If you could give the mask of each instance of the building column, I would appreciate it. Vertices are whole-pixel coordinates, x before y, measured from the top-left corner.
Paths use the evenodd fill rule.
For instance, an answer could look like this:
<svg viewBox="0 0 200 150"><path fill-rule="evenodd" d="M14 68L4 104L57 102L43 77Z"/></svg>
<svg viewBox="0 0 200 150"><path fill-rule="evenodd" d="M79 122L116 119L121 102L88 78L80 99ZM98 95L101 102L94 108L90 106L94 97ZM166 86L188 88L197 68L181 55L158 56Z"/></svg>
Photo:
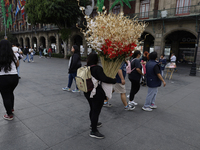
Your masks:
<svg viewBox="0 0 200 150"><path fill-rule="evenodd" d="M135 11L135 13L139 13L140 11L140 0L136 0Z"/></svg>
<svg viewBox="0 0 200 150"><path fill-rule="evenodd" d="M60 44L59 35L60 34L56 33L56 52L57 54L60 53Z"/></svg>
<svg viewBox="0 0 200 150"><path fill-rule="evenodd" d="M164 49L162 45L162 34L156 34L156 36L154 42L154 51L156 51L158 55L158 59L162 53L163 54Z"/></svg>
<svg viewBox="0 0 200 150"><path fill-rule="evenodd" d="M50 48L49 47L49 42L50 44L49 40L49 36L48 35L46 36L45 37L46 49Z"/></svg>

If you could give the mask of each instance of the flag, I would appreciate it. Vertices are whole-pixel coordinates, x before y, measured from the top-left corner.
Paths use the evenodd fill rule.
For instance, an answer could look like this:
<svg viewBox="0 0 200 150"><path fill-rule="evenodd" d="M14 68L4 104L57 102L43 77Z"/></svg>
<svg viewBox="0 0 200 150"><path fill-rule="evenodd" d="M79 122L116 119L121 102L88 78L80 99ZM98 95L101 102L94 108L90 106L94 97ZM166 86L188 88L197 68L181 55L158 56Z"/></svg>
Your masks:
<svg viewBox="0 0 200 150"><path fill-rule="evenodd" d="M18 1L17 6L15 15L15 17L20 9L21 11L21 6Z"/></svg>
<svg viewBox="0 0 200 150"><path fill-rule="evenodd" d="M21 11L23 19L24 21L25 19L25 15L24 6L22 6Z"/></svg>

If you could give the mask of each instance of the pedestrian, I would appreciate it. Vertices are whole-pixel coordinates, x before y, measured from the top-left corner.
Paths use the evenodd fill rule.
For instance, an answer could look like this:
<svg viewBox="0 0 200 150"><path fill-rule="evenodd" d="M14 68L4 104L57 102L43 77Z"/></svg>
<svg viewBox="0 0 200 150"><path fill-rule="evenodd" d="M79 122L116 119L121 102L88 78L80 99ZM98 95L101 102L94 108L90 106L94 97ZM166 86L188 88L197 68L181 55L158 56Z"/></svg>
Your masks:
<svg viewBox="0 0 200 150"><path fill-rule="evenodd" d="M134 58L131 58L135 60L131 61L131 69L135 69L128 75L130 82L131 80L131 88L130 93L129 100L128 104L136 105L139 104L134 101L135 94L137 94L137 92L138 92L140 88L140 84L141 76L145 76L144 75L142 72L142 66L140 62L141 52L139 50L135 50L132 56Z"/></svg>
<svg viewBox="0 0 200 150"><path fill-rule="evenodd" d="M70 58L68 68L69 66L68 72L69 76L68 74L68 86L63 88L61 88L65 91L71 91L71 87L73 80L73 78L76 83L75 78L77 75L77 69L81 67L81 61L80 50L77 45L73 45L71 49L71 51L73 54ZM72 92L80 92L80 91L77 87L77 85L75 90L72 90Z"/></svg>
<svg viewBox="0 0 200 150"><path fill-rule="evenodd" d="M3 101L4 106L6 111L6 113L3 117L4 119L9 120L13 120L14 104L14 94L13 92L17 85L19 80L18 77L17 69L16 68L18 67L19 63L18 59L15 54L14 54L10 44L9 41L5 40L1 40L0 43L0 91Z"/></svg>
<svg viewBox="0 0 200 150"><path fill-rule="evenodd" d="M33 61L34 53L34 49L32 47L29 49L30 57L30 61L35 62Z"/></svg>
<svg viewBox="0 0 200 150"><path fill-rule="evenodd" d="M24 55L26 55L26 57L23 61L25 62L26 58L28 61L28 63L30 63L29 58L29 50L27 45L26 48L24 50Z"/></svg>
<svg viewBox="0 0 200 150"><path fill-rule="evenodd" d="M103 91L101 84L98 82L103 82L107 83L114 84L116 83L116 79L113 79L108 77L104 74L103 69L101 66L97 65L98 61L98 55L93 53L90 53L88 57L87 64L87 66L91 66L90 67L92 78L92 80L94 85L94 89L92 91L85 93L84 91L84 96L85 96L89 103L90 109L89 115L91 123L91 131L89 135L90 137L102 139L105 136L101 134L96 128L102 126L102 123L98 122L100 113L104 102L105 96L106 96L104 90Z"/></svg>
<svg viewBox="0 0 200 150"><path fill-rule="evenodd" d="M42 44L39 48L39 56L40 54L39 58L40 58L44 57L42 56L43 48Z"/></svg>
<svg viewBox="0 0 200 150"><path fill-rule="evenodd" d="M122 103L124 104L124 109L127 110L131 110L135 109L135 106L133 105L128 104L126 98L126 90L125 85L126 69L126 64L127 63L123 62L121 68L119 70L117 75L116 76L116 84L114 86L114 92L119 93L120 93Z"/></svg>
<svg viewBox="0 0 200 150"><path fill-rule="evenodd" d="M45 48L43 49L43 53L45 57L46 59L47 57L47 49Z"/></svg>
<svg viewBox="0 0 200 150"><path fill-rule="evenodd" d="M157 108L157 106L155 104L156 96L158 91L158 87L162 86L161 85L161 81L163 82L163 86L167 85L166 84L164 80L161 75L161 70L158 62L156 61L157 57L157 52L151 52L149 56L149 60L146 65L147 77L148 95L147 93L146 101L143 107L141 108L145 111L152 111L152 110Z"/></svg>
<svg viewBox="0 0 200 150"><path fill-rule="evenodd" d="M51 59L52 50L51 45L48 50L49 59L50 57Z"/></svg>
<svg viewBox="0 0 200 150"><path fill-rule="evenodd" d="M142 67L142 71L144 75L142 78L142 83L141 81L142 86L146 86L146 64L148 60L147 57L149 53L148 53L146 50L143 54L141 61Z"/></svg>
<svg viewBox="0 0 200 150"><path fill-rule="evenodd" d="M159 61L160 66L161 70L161 74L163 78L164 72L164 71L166 63L166 59L163 54L162 56L161 54Z"/></svg>
<svg viewBox="0 0 200 150"><path fill-rule="evenodd" d="M18 65L17 70L18 74L20 80L21 79L20 74L20 61L23 57L23 53L20 47L19 48L20 44L18 42L16 45L17 49L18 47L18 52L16 52L20 55L18 56L19 60L19 67Z"/></svg>
<svg viewBox="0 0 200 150"><path fill-rule="evenodd" d="M170 60L171 62L176 63L176 57L174 53L172 53Z"/></svg>

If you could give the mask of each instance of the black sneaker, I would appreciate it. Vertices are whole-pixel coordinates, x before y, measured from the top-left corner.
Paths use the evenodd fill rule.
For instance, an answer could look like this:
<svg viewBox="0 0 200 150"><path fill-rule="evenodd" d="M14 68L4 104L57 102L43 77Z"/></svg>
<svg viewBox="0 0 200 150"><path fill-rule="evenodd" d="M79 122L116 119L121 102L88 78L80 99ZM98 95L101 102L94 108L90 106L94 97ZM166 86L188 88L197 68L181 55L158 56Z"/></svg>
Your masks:
<svg viewBox="0 0 200 150"><path fill-rule="evenodd" d="M97 123L97 128L101 127L102 125L102 123L100 122ZM92 128L91 124L90 126L90 130Z"/></svg>
<svg viewBox="0 0 200 150"><path fill-rule="evenodd" d="M91 131L89 135L89 136L94 138L103 139L104 138L104 134L103 136L100 132L99 134L99 131L93 132Z"/></svg>

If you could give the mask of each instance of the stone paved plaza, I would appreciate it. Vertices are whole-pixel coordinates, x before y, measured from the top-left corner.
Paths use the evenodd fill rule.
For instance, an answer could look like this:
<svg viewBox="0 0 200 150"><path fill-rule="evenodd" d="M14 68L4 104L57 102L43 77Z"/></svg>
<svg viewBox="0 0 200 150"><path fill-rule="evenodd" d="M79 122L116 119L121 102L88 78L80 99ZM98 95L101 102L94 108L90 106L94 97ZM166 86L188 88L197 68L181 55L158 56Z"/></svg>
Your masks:
<svg viewBox="0 0 200 150"><path fill-rule="evenodd" d="M198 72L196 77L189 77L190 67L186 66L179 66L178 71L173 76L173 80L166 80L167 86L159 88L156 104L159 107L152 112L144 112L141 108L144 104L147 92L147 87L142 87L136 96L135 101L139 103L135 110L131 111L125 111L119 94L115 93L110 101L112 108L103 108L100 116L100 120L104 125L98 130L105 135L105 139L100 140L89 137L89 105L82 93L74 93L62 91L62 87L67 86L67 72L68 60L55 58L47 59L36 56L33 64L21 61L21 69L20 74L21 78L15 92L15 117L13 121L8 121L0 117L0 150L199 150L200 148L200 93L200 73ZM5 112L1 97L0 100L0 115L3 116ZM128 96L130 89L130 82L126 77L126 87Z"/></svg>

